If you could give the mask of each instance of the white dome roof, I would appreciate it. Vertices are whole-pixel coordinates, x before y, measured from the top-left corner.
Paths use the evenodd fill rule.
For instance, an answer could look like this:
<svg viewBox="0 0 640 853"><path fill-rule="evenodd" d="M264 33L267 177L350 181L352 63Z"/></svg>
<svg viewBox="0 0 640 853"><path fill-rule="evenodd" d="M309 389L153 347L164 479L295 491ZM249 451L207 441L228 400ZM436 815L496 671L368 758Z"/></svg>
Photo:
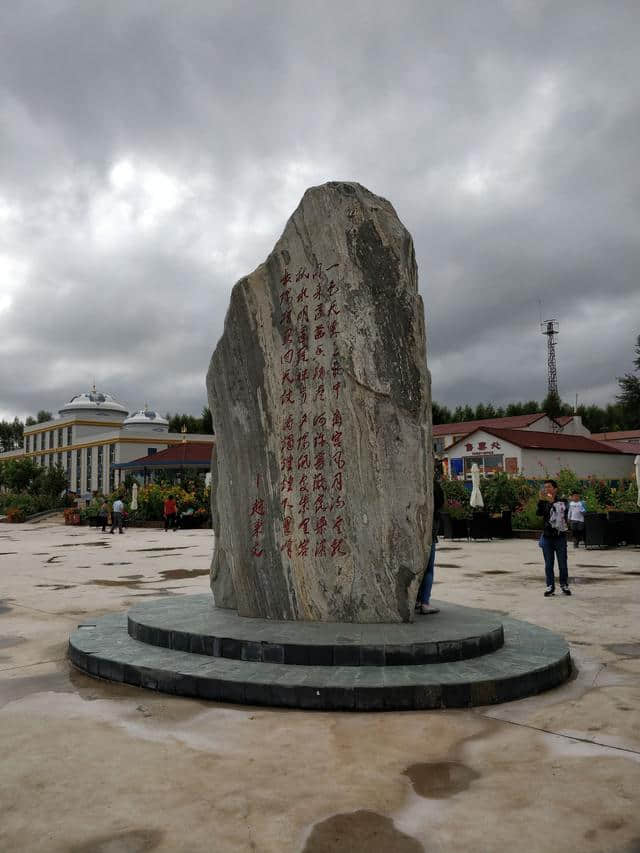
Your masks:
<svg viewBox="0 0 640 853"><path fill-rule="evenodd" d="M95 388L91 391L82 393L72 397L70 401L59 410L60 415L77 413L79 411L92 411L93 413L102 412L127 416L128 410L111 395L99 392Z"/></svg>
<svg viewBox="0 0 640 853"><path fill-rule="evenodd" d="M125 419L123 426L136 425L145 425L166 426L168 429L168 420L160 415L159 413L145 407L145 408L134 413Z"/></svg>

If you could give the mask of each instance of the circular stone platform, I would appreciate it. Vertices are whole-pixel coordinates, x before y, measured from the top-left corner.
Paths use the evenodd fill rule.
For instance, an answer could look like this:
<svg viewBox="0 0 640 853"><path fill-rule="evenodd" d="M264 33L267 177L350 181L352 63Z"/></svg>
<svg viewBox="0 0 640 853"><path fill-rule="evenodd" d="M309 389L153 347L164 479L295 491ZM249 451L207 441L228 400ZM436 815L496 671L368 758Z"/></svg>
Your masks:
<svg viewBox="0 0 640 853"><path fill-rule="evenodd" d="M326 623L275 623L243 618L210 607L211 596L187 596L175 599L155 601L78 626L68 642L71 662L89 675L174 694L227 702L315 709L358 710L426 709L490 704L528 696L561 684L572 673L568 646L562 637L535 625L474 608L439 603L440 615L420 617L411 625L330 625ZM462 658L480 637L494 636L498 625L505 643L489 651ZM440 656L449 654L447 643L453 643L460 656L454 660ZM435 646L433 662L424 662L430 646ZM281 662L270 662L269 655L280 657ZM318 662L323 654L327 663Z"/></svg>
<svg viewBox="0 0 640 853"><path fill-rule="evenodd" d="M446 662L476 657L500 648L504 641L502 621L499 615L443 602L439 617L418 616L412 624L368 624L278 621L239 617L236 611L215 608L211 594L181 598L163 599L133 607L128 613L128 633L132 638L152 645L209 656L269 663L334 666L386 666Z"/></svg>

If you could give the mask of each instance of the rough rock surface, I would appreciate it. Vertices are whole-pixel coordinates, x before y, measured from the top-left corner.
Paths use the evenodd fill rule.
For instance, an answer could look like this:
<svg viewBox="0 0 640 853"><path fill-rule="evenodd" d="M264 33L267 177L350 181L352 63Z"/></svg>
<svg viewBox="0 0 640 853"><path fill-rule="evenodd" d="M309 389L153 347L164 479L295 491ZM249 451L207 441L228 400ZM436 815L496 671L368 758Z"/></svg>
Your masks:
<svg viewBox="0 0 640 853"><path fill-rule="evenodd" d="M356 183L334 182L308 189L267 261L234 286L223 333L212 358L206 382L217 438L212 467L213 520L216 543L210 580L217 606L237 608L240 615L275 619L362 622L411 621L417 587L427 559L431 533L431 477L430 382L426 365L424 315L411 236L399 220L391 204Z"/></svg>

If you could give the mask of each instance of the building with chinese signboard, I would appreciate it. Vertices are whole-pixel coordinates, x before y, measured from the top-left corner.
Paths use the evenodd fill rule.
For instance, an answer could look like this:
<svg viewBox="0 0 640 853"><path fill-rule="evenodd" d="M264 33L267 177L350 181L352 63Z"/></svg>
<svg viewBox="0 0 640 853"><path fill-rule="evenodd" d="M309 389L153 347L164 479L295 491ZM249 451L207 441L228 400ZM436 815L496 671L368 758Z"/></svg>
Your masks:
<svg viewBox="0 0 640 853"><path fill-rule="evenodd" d="M470 479L472 466L475 462L484 476L491 476L498 472L523 475L528 478L538 479L557 474L561 469L570 468L580 479L592 476L608 479L630 478L633 474L634 454L585 436L521 429L502 429L493 427L473 430L450 446L441 454L445 475L455 479Z"/></svg>
<svg viewBox="0 0 640 853"><path fill-rule="evenodd" d="M544 413L530 414L470 421L433 425L433 436L434 452L439 456L449 447L476 429L483 428L492 428L526 430L550 433L554 431L554 421ZM583 425L580 416L564 416L556 419L555 424L563 434L590 436L588 429Z"/></svg>

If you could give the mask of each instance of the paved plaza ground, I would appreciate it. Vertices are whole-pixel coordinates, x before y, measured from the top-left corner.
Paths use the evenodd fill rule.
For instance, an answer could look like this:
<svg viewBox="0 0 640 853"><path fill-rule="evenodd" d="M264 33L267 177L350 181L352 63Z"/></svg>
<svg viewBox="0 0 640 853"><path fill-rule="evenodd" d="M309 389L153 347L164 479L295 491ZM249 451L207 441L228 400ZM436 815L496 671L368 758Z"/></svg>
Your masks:
<svg viewBox="0 0 640 853"><path fill-rule="evenodd" d="M66 659L67 636L81 621L152 598L207 592L211 531L129 530L121 536L44 522L25 525L0 524L0 629L0 851L103 853L254 851L261 853L420 853L491 853L495 851L627 853L640 852L640 549L569 551L574 596L543 599L542 553L534 540L439 544L434 597L461 604L494 609L565 634L578 670L575 678L559 689L519 702L461 711L366 713L311 712L211 704L98 681L72 670Z"/></svg>

